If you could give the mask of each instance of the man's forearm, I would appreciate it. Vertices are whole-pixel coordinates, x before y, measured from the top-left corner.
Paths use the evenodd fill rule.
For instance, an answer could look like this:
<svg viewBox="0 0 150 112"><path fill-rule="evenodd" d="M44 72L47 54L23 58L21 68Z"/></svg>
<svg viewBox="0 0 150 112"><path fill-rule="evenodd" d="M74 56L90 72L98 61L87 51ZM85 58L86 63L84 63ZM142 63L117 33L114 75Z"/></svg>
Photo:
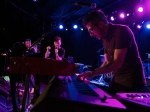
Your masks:
<svg viewBox="0 0 150 112"><path fill-rule="evenodd" d="M45 56L45 58L48 58L50 54L50 51L46 51Z"/></svg>
<svg viewBox="0 0 150 112"><path fill-rule="evenodd" d="M114 61L110 63L109 63L106 65L102 67L98 68L97 67L94 71L95 74L93 75L97 75L111 72L119 69L121 66L120 66L118 61Z"/></svg>
<svg viewBox="0 0 150 112"><path fill-rule="evenodd" d="M101 66L100 67L100 68L105 66L109 63L105 61L106 62L103 62Z"/></svg>
<svg viewBox="0 0 150 112"><path fill-rule="evenodd" d="M62 60L62 57L58 57L60 56L58 54L54 55L56 56L56 60Z"/></svg>
<svg viewBox="0 0 150 112"><path fill-rule="evenodd" d="M104 63L102 67L101 65L99 68L94 69L94 74L92 75L97 75L107 73L112 72L111 68L112 69L110 66L111 66L111 63L108 64ZM109 67L110 67L110 68L109 69Z"/></svg>

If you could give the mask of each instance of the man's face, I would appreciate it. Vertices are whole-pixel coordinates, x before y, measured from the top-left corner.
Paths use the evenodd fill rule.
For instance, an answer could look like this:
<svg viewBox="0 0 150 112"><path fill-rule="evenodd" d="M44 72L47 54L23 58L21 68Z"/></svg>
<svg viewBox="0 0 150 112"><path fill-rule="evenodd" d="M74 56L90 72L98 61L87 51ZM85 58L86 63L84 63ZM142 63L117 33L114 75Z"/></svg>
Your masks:
<svg viewBox="0 0 150 112"><path fill-rule="evenodd" d="M56 45L59 49L61 45L61 40L57 40L59 41L54 41L54 45L56 48Z"/></svg>
<svg viewBox="0 0 150 112"><path fill-rule="evenodd" d="M31 45L31 41L25 41L25 45L28 49Z"/></svg>
<svg viewBox="0 0 150 112"><path fill-rule="evenodd" d="M100 22L98 22L94 24L91 22L89 22L86 26L87 29L90 34L90 36L91 36L95 37L100 40L102 39L105 33L104 32L103 26L104 24L103 23L99 21Z"/></svg>

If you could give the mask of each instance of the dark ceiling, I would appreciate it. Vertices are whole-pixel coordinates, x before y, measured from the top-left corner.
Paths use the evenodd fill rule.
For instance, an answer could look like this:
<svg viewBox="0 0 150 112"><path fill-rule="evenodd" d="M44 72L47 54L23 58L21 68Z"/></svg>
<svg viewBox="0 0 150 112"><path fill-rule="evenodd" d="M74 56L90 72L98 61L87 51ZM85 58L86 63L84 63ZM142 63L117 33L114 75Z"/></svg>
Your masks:
<svg viewBox="0 0 150 112"><path fill-rule="evenodd" d="M85 6L88 5L89 5L93 3L96 4L96 8L102 9L105 13L111 13L111 12L121 8L127 8L125 9L132 7L136 4L140 2L142 0L38 0L35 2L33 2L37 0L2 0L3 1L3 7L1 11L7 11L14 17L14 19L18 18L18 16L26 16L26 18L38 20L37 21L42 22L42 24L47 24L47 22L52 22L56 23L61 22L77 21L81 20L81 18L89 11L93 9L89 6ZM78 3L82 5L77 5L74 3ZM26 19L24 18L22 17L22 19ZM6 12L2 12L4 13ZM6 8L8 9L5 9Z"/></svg>
<svg viewBox="0 0 150 112"><path fill-rule="evenodd" d="M103 10L103 11L106 15L110 15L117 11L117 13L122 10L129 12L133 14L134 11L136 6L141 3L147 3L144 1L149 1L147 0L36 0L0 0L0 31L1 35L0 36L3 37L7 35L6 41L9 38L10 41L16 38L17 41L21 41L22 36L30 35L31 37L35 37L36 39L44 33L47 32L55 26L56 26L60 23L67 25L67 24L71 24L75 22L81 23L81 21L84 15L91 10L95 8ZM132 25L137 18L138 17L134 16L134 19L132 16L130 20L128 20ZM143 17L149 16L149 14L145 14ZM1 41L5 41L6 40L1 38L0 37ZM115 22L119 23L119 20ZM130 25L127 23L122 23L125 24ZM144 19L139 18L143 21ZM95 4L94 6L92 5ZM91 7L93 6L94 8Z"/></svg>

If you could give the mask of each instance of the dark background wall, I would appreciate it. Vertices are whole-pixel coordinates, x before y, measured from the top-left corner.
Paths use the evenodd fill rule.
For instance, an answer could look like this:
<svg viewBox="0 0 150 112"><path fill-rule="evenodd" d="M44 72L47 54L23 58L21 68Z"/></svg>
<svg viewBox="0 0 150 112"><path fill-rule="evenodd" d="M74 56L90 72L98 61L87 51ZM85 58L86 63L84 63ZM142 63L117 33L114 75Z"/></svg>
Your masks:
<svg viewBox="0 0 150 112"><path fill-rule="evenodd" d="M55 30L52 30L54 25L58 23L52 24L52 19L48 19L43 22L36 18L32 17L29 15L23 12L19 12L18 9L12 7L11 9L8 5L1 4L0 9L0 16L1 14L0 21L0 51L1 53L7 51L12 48L13 44L16 42L23 42L26 37L30 37L32 40L32 42L34 42L44 34L48 33L41 42L41 53L44 53L47 45L53 45L53 38L57 35L61 37L62 37L62 47L64 47L66 51L66 53L65 57L72 56L74 57L74 62L79 63L83 63L87 65L92 65L96 68L98 61L98 57L103 54L103 50L99 53L95 53L102 48L102 44L101 41L97 40L96 38L90 37L88 33L85 29L82 32L80 29L76 29L76 30L72 28L72 24L69 20L68 24L66 19L66 25L68 28L68 30L60 30L56 28ZM129 26L132 30L135 35L136 40L138 45L141 57L143 61L147 59L147 54L145 53L150 53L150 30L147 30L144 26L140 29L138 29L132 24L133 22L133 18L137 18L136 17L132 17L132 18L125 21L119 20L117 20L113 23L125 24ZM150 17L146 15L145 19L150 21ZM78 21L78 26L82 27L81 21ZM139 19L143 20L143 18Z"/></svg>

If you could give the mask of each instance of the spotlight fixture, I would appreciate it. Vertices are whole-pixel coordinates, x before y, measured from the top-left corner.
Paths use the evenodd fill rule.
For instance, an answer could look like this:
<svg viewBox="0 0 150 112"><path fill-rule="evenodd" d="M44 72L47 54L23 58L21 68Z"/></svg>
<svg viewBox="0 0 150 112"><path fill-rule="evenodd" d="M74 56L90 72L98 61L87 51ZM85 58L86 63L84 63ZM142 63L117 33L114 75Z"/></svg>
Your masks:
<svg viewBox="0 0 150 112"><path fill-rule="evenodd" d="M122 18L126 17L125 16L124 13L121 13L120 16Z"/></svg>
<svg viewBox="0 0 150 112"><path fill-rule="evenodd" d="M79 28L81 29L82 32L83 30L83 28Z"/></svg>
<svg viewBox="0 0 150 112"><path fill-rule="evenodd" d="M131 14L127 13L127 17L128 16Z"/></svg>
<svg viewBox="0 0 150 112"><path fill-rule="evenodd" d="M59 25L59 29L63 29L63 25Z"/></svg>
<svg viewBox="0 0 150 112"><path fill-rule="evenodd" d="M138 12L143 12L143 7L139 7L138 10Z"/></svg>
<svg viewBox="0 0 150 112"><path fill-rule="evenodd" d="M147 29L150 29L150 25L149 22L146 26Z"/></svg>
<svg viewBox="0 0 150 112"><path fill-rule="evenodd" d="M38 2L38 0L33 0L33 2Z"/></svg>
<svg viewBox="0 0 150 112"><path fill-rule="evenodd" d="M76 28L79 26L75 25L73 27L74 29L78 29Z"/></svg>
<svg viewBox="0 0 150 112"><path fill-rule="evenodd" d="M112 15L110 18L111 21L114 21L115 19Z"/></svg>
<svg viewBox="0 0 150 112"><path fill-rule="evenodd" d="M138 24L137 27L139 30L142 26Z"/></svg>

